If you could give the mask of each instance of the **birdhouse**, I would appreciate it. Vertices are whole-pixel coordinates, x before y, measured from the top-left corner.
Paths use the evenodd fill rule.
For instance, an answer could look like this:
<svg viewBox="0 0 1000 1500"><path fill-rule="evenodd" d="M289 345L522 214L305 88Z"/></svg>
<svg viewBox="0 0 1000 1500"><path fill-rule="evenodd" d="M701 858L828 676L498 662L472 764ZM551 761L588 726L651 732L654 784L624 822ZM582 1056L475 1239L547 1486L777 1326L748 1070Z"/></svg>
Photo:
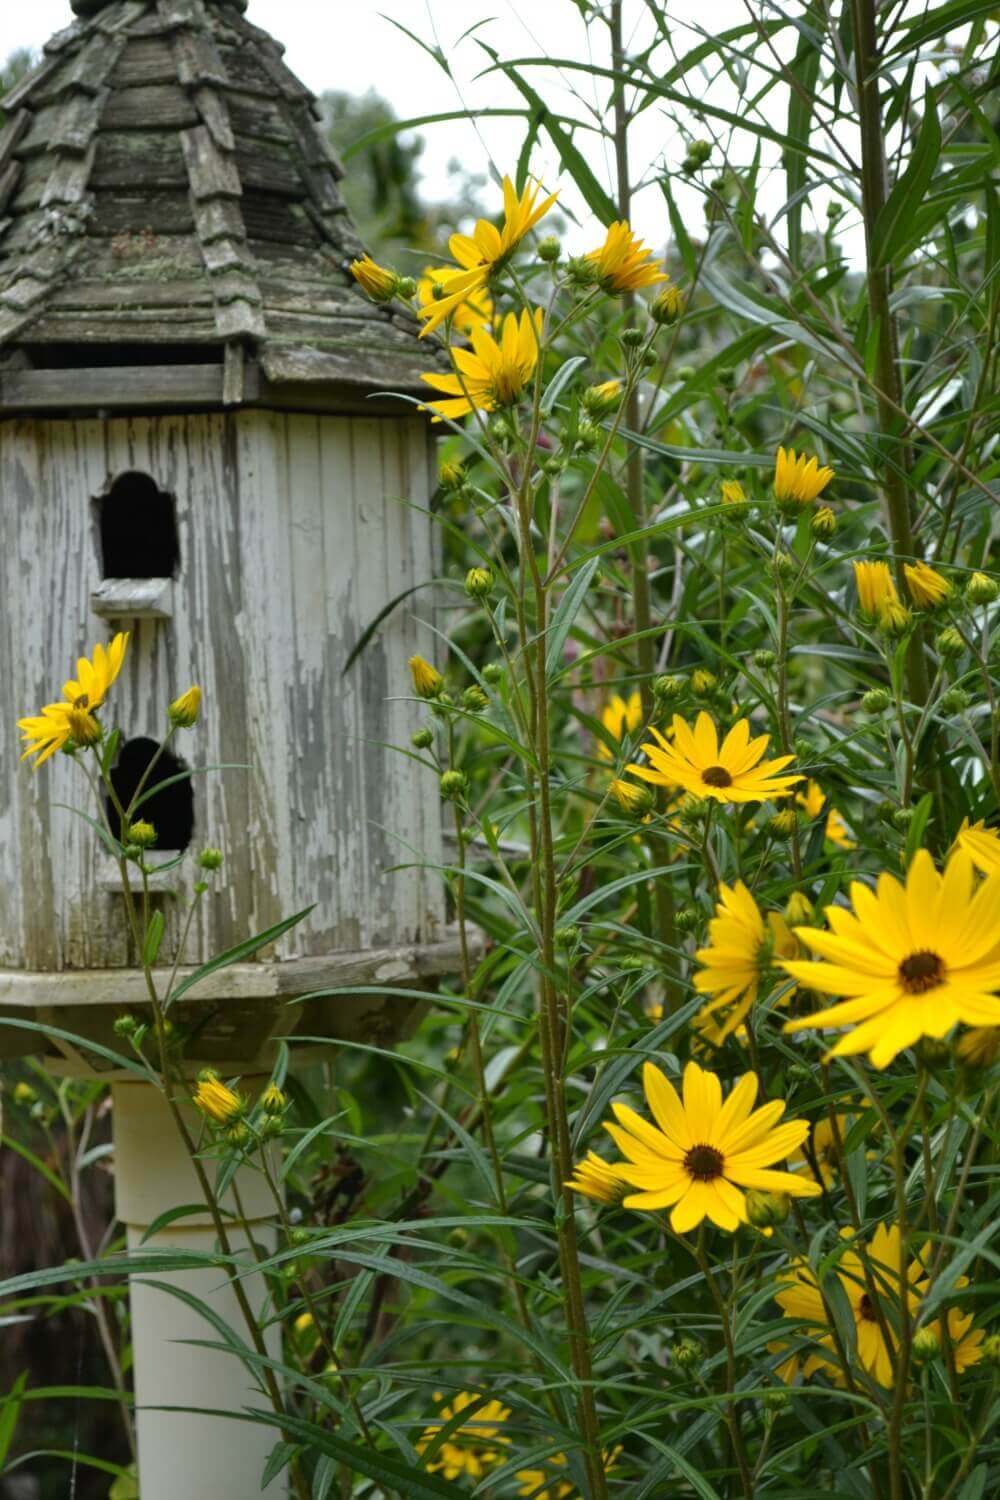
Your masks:
<svg viewBox="0 0 1000 1500"><path fill-rule="evenodd" d="M434 641L406 607L387 607L433 577L432 442L425 417L387 392L416 394L428 354L400 308L371 305L346 271L361 248L338 186L342 171L324 136L315 99L283 63L281 46L247 19L245 0L72 0L76 19L46 45L42 64L4 99L0 154L0 558L3 580L0 746L8 768L18 761L16 718L50 700L81 649L124 629L132 635L114 706L125 731L114 772L120 792L132 791L162 742L165 704L192 681L201 684L208 709L194 734L173 740L157 774L198 770L145 807L163 854L213 844L225 849L227 879L200 906L181 963L194 966L314 901L312 914L254 960L232 966L190 992L175 1018L191 1033L188 1062L246 1076L268 1072L277 1034L391 1043L414 1021L413 993L456 965L437 880L415 867L419 856L440 863L440 810L419 764L398 750L416 726L404 663ZM78 768L57 756L38 774L9 775L0 798L0 1013L115 1047L113 1020L143 1001L115 863L70 805L86 800ZM184 1163L164 1163L158 1107L114 1073L120 1214L136 1239L173 1194L194 1202ZM260 1473L232 1476L231 1461L254 1442L229 1434L228 1477L187 1483L175 1431L139 1420L143 1497L257 1494ZM0 1025L0 1055L42 1051L57 1066L102 1069L100 1058L60 1038ZM162 961L173 962L190 874L180 864L153 886L167 926ZM137 1352L137 1396L144 1406L205 1384L194 1370L158 1386L148 1319L145 1352ZM395 985L408 994L345 993L293 1006L304 993ZM159 1482L148 1459L157 1442L172 1466ZM354 652L383 610L387 617L353 663Z"/></svg>

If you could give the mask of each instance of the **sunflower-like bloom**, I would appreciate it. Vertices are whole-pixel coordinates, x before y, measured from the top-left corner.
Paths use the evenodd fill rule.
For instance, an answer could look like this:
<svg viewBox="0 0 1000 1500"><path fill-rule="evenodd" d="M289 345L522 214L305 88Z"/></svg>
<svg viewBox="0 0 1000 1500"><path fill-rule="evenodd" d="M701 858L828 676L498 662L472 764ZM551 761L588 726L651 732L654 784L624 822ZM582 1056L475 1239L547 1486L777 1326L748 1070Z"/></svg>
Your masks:
<svg viewBox="0 0 1000 1500"><path fill-rule="evenodd" d="M63 689L63 697L69 705L92 712L101 706L121 670L129 638L128 633L118 633L107 648L101 643L96 646L92 659L81 657L77 663L77 678L66 682Z"/></svg>
<svg viewBox="0 0 1000 1500"><path fill-rule="evenodd" d="M671 1207L670 1224L677 1234L693 1229L707 1217L720 1228L731 1231L747 1221L744 1190L753 1188L800 1197L818 1196L821 1187L799 1175L766 1169L799 1147L810 1129L807 1120L778 1123L786 1105L778 1099L753 1112L759 1081L754 1073L743 1074L724 1103L719 1077L689 1061L683 1074L683 1102L660 1069L648 1061L643 1068L644 1093L658 1129L625 1105L612 1104L617 1123L604 1125L628 1160L619 1166L621 1177L638 1191L623 1199L625 1208L652 1210Z"/></svg>
<svg viewBox="0 0 1000 1500"><path fill-rule="evenodd" d="M528 182L519 198L509 175L503 178L504 220L500 229L487 220L479 219L472 236L453 234L449 241L449 250L460 270L445 269L445 275L440 279L443 295L433 298L420 309L418 315L426 320L422 335L429 333L477 295L502 268L525 236L551 208L558 195L552 194L539 201L542 187L536 182Z"/></svg>
<svg viewBox="0 0 1000 1500"><path fill-rule="evenodd" d="M351 274L368 296L375 302L388 302L395 297L399 284L399 277L394 271L379 264L366 254L350 264L349 269Z"/></svg>
<svg viewBox="0 0 1000 1500"><path fill-rule="evenodd" d="M654 784L681 788L699 797L713 799L724 804L767 800L786 796L803 777L797 774L783 776L778 774L795 759L790 755L763 761L770 740L767 734L751 739L749 720L741 719L730 729L720 747L716 725L703 710L698 716L693 730L680 716L673 716L672 743L656 731L652 731L658 743L642 745L650 765L631 765L627 768L640 778Z"/></svg>
<svg viewBox="0 0 1000 1500"><path fill-rule="evenodd" d="M1000 873L1000 830L993 828L987 829L982 819L970 825L967 817L963 821L952 847L952 851L961 850L969 855L978 871L985 875Z"/></svg>
<svg viewBox="0 0 1000 1500"><path fill-rule="evenodd" d="M796 795L796 803L802 807L809 819L814 820L821 814L826 801L825 793L816 781L810 779L807 783L805 790ZM831 806L826 820L825 835L835 845L846 850L856 848L855 842L851 838L846 824L841 814Z"/></svg>
<svg viewBox="0 0 1000 1500"><path fill-rule="evenodd" d="M795 450L778 447L774 483L775 498L782 503L792 502L803 505L813 502L825 489L835 475L833 468L820 466L815 456L798 455Z"/></svg>
<svg viewBox="0 0 1000 1500"><path fill-rule="evenodd" d="M37 755L35 770L58 751L72 745L90 746L101 739L101 727L97 719L86 710L64 703L58 703L45 706L40 714L23 718L17 722L25 744L21 760Z"/></svg>
<svg viewBox="0 0 1000 1500"><path fill-rule="evenodd" d="M434 666L419 655L415 655L408 660L414 692L422 698L430 699L439 695L444 685L444 679L441 674Z"/></svg>
<svg viewBox="0 0 1000 1500"><path fill-rule="evenodd" d="M501 1425L510 1417L510 1410L494 1399L480 1405L441 1445L434 1459L426 1467L430 1473L442 1471L448 1481L466 1477L477 1481L491 1468L501 1463L505 1457L502 1446L511 1441L501 1430ZM428 1425L416 1446L418 1453L423 1454L440 1431L464 1411L480 1399L475 1394L463 1391L455 1396L452 1402L441 1407L438 1420ZM440 1393L435 1393L435 1401L443 1400Z"/></svg>
<svg viewBox="0 0 1000 1500"><path fill-rule="evenodd" d="M875 562L855 561L853 567L860 609L865 615L881 618L888 606L899 603L897 591L888 564L880 560Z"/></svg>
<svg viewBox="0 0 1000 1500"><path fill-rule="evenodd" d="M623 812L630 816L639 818L646 817L652 810L654 803L654 795L645 787L640 787L621 778L616 778L610 782L609 791Z"/></svg>
<svg viewBox="0 0 1000 1500"><path fill-rule="evenodd" d="M490 328L493 322L494 310L493 300L486 288L481 286L472 289L454 308L452 315L454 329L467 336L475 329ZM429 308L447 296L447 285L457 275L452 267L427 267L418 283L418 291L421 308Z"/></svg>
<svg viewBox="0 0 1000 1500"><path fill-rule="evenodd" d="M919 561L914 564L904 564L903 570L909 592L916 606L925 609L934 609L946 599L952 591L952 586L949 581L924 562Z"/></svg>
<svg viewBox="0 0 1000 1500"><path fill-rule="evenodd" d="M782 967L804 987L849 998L842 1004L786 1023L786 1031L853 1025L829 1052L830 1057L868 1052L874 1067L881 1069L923 1036L941 1038L958 1023L974 1026L1000 1025L1000 927L1000 875L988 876L973 893L973 863L963 851L952 855L942 876L925 849L914 856L904 887L892 874L880 874L876 891L854 881L850 890L854 913L833 905L825 908L832 932L797 927L798 940L827 962L783 960Z"/></svg>
<svg viewBox="0 0 1000 1500"><path fill-rule="evenodd" d="M538 1500L578 1500L579 1492L574 1484L564 1479L551 1480L546 1487L542 1488L550 1477L544 1468L518 1471L515 1476L516 1482L521 1486L517 1495ZM605 1473L610 1473L622 1451L622 1446L618 1445L612 1450L602 1452L602 1461ZM556 1453L546 1461L555 1468L564 1468L568 1461L564 1453Z"/></svg>
<svg viewBox="0 0 1000 1500"><path fill-rule="evenodd" d="M916 1257L904 1269L902 1244L898 1226L878 1225L868 1249L867 1258L875 1293L873 1298L866 1281L864 1264L856 1249L847 1249L838 1263L837 1274L855 1320L857 1357L862 1368L883 1387L892 1386L896 1340L893 1328L893 1314L898 1305L901 1284L905 1284L911 1316L916 1313L920 1298L918 1283L925 1269ZM833 1332L818 1333L816 1327L830 1329L826 1306L814 1273L803 1261L792 1267L790 1276L774 1297L786 1317L810 1324L818 1347L832 1356L835 1346Z"/></svg>
<svg viewBox="0 0 1000 1500"><path fill-rule="evenodd" d="M633 735L643 724L643 713L641 696L638 691L632 691L627 700L617 693L613 694L601 712L601 724L609 736L618 743L628 735ZM598 741L598 754L605 759L613 759L613 753L603 741Z"/></svg>
<svg viewBox="0 0 1000 1500"><path fill-rule="evenodd" d="M618 1169L590 1150L584 1159L575 1166L573 1176L564 1186L604 1204L619 1203L627 1187Z"/></svg>
<svg viewBox="0 0 1000 1500"><path fill-rule="evenodd" d="M827 1116L816 1122L811 1132L811 1155L806 1153L804 1148L790 1158L789 1165L794 1169L808 1171L826 1186L830 1186L839 1174L839 1161L833 1124ZM842 1145L846 1140L853 1123L851 1117L841 1114L836 1114L836 1128Z"/></svg>
<svg viewBox="0 0 1000 1500"><path fill-rule="evenodd" d="M705 1022L723 1012L718 1037L705 1038L719 1045L740 1026L756 1001L762 980L771 965L772 954L792 958L799 950L785 919L780 913L769 912L765 921L753 896L741 880L730 887L720 884L716 914L709 924L709 945L695 952L695 959L703 967L694 975L694 987L698 993L713 996L695 1018L694 1025L702 1031Z"/></svg>
<svg viewBox="0 0 1000 1500"><path fill-rule="evenodd" d="M428 408L438 414L435 420L445 417L455 420L469 413L475 408L488 412L514 404L533 376L538 360L544 313L540 307L533 316L525 309L520 317L510 312L504 319L499 343L489 332L476 328L471 333L472 350L453 347L450 352L458 373L450 375L425 373L420 377L434 389L451 398L428 403Z"/></svg>
<svg viewBox="0 0 1000 1500"><path fill-rule="evenodd" d="M585 260L595 267L597 278L604 290L610 292L629 292L668 281L669 277L658 268L651 250L633 233L627 220L620 220L609 226L604 244L585 256Z"/></svg>
<svg viewBox="0 0 1000 1500"><path fill-rule="evenodd" d="M194 1104L204 1115L220 1125L227 1125L236 1121L243 1112L244 1102L239 1094L224 1084L216 1076L205 1076L199 1082L193 1097Z"/></svg>

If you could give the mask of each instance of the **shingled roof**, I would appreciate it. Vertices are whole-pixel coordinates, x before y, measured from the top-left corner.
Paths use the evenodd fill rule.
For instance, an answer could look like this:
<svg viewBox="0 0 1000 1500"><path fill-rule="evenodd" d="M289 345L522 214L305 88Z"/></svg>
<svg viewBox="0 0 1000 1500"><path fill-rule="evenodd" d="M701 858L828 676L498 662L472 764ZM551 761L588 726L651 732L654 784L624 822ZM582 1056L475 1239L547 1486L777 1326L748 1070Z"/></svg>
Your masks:
<svg viewBox="0 0 1000 1500"><path fill-rule="evenodd" d="M194 348L207 361L237 347L256 356L268 382L331 382L361 389L419 389L418 372L429 363L413 322L401 309L372 306L357 289L346 268L362 248L337 185L344 172L322 133L316 99L286 67L281 45L245 18L246 0L72 0L77 19L46 45L42 63L1 102L7 119L0 133L0 360L14 348L38 367L60 362L58 351L91 349L94 364L113 363L112 348L145 348L150 359Z"/></svg>

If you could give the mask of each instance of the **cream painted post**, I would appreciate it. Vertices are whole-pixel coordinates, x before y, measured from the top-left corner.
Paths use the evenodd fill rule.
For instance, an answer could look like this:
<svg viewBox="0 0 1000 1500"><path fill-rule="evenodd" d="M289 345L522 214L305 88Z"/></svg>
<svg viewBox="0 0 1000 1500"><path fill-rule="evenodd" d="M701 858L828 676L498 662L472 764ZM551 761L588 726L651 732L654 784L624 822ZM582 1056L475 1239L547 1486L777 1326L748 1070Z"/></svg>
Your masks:
<svg viewBox="0 0 1000 1500"><path fill-rule="evenodd" d="M142 1500L242 1500L260 1494L261 1474L280 1433L275 1427L191 1414L198 1411L238 1413L248 1409L271 1409L244 1364L234 1355L197 1346L193 1341L219 1342L218 1332L192 1306L150 1282L171 1284L204 1302L245 1342L250 1342L235 1297L221 1272L210 1268L133 1277L130 1286L140 1487ZM187 1216L144 1239L149 1226L169 1210L202 1201L197 1179L163 1095L150 1084L122 1082L113 1085L116 1200L117 1217L127 1226L129 1250L212 1251L216 1234L207 1214ZM239 1195L255 1240L270 1253L276 1248L275 1205L262 1173L246 1168L238 1176ZM262 1308L267 1294L262 1276L251 1276L242 1281L253 1308ZM280 1329L273 1325L265 1334L270 1356L280 1357ZM248 1249L246 1235L232 1230L232 1246L236 1253ZM288 1491L278 1479L266 1491L276 1499ZM254 1080L243 1080L243 1088L251 1093ZM193 1409L181 1412L164 1411L172 1406Z"/></svg>

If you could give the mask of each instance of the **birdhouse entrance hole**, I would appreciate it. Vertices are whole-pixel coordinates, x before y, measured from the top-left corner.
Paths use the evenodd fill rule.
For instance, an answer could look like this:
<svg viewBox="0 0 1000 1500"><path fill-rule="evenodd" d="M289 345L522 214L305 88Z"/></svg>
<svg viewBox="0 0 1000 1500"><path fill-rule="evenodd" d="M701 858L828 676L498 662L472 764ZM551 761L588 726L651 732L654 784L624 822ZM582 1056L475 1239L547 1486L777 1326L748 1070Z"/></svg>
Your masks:
<svg viewBox="0 0 1000 1500"><path fill-rule="evenodd" d="M137 812L136 818L152 823L158 832L154 849L181 852L189 846L194 832L194 801L191 781L186 779L156 792ZM137 738L123 744L111 774L112 785L122 807L128 807L160 746L153 739ZM186 771L183 763L167 749L161 752L144 791ZM121 840L121 821L109 799L107 806L110 828L114 837Z"/></svg>
<svg viewBox="0 0 1000 1500"><path fill-rule="evenodd" d="M179 547L173 497L160 491L152 477L138 472L128 472L116 478L109 492L98 500L101 559L104 579L171 579L176 575L179 565Z"/></svg>

